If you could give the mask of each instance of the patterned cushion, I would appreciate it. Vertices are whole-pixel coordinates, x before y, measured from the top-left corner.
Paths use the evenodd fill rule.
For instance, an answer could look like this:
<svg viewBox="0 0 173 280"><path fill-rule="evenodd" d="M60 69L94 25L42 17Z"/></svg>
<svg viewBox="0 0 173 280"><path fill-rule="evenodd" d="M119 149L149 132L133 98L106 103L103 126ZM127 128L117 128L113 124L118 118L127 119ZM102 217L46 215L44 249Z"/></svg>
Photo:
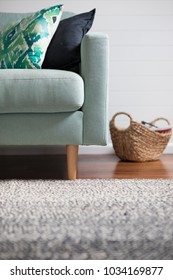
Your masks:
<svg viewBox="0 0 173 280"><path fill-rule="evenodd" d="M3 29L0 34L0 68L41 68L42 63L44 59L45 53L50 42L55 32L60 20L62 13L62 9L63 5L55 5L57 6L50 7L37 12L21 20L21 21L10 26L9 25Z"/></svg>

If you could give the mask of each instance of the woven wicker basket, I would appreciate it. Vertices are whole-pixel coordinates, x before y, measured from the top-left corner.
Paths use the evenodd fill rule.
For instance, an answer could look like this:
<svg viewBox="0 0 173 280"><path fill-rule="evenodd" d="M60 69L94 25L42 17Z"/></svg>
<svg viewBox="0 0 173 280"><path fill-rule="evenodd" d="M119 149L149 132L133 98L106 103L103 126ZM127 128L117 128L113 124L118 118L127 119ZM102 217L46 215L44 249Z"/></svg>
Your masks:
<svg viewBox="0 0 173 280"><path fill-rule="evenodd" d="M133 120L131 116L127 113L123 112L120 112L115 114L110 122L110 129L111 137L114 149L117 156L121 159L125 161L135 161L139 162L156 160L160 157L167 145L171 136L172 131L170 131L163 133L156 132L148 128L144 125ZM122 113L130 118L130 124L128 128L124 129L117 128L115 125L115 118ZM156 121L163 120L170 124L168 120L164 118L158 118L150 122L154 125Z"/></svg>

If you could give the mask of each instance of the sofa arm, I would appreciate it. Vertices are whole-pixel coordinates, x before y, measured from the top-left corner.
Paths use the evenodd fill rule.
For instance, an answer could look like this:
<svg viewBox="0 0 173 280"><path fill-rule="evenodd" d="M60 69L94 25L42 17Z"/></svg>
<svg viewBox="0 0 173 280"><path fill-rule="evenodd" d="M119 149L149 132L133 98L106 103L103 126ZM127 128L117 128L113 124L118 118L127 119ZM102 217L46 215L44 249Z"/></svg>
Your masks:
<svg viewBox="0 0 173 280"><path fill-rule="evenodd" d="M84 38L81 45L81 75L84 81L84 92L85 90L84 104L82 110L84 114L84 125L83 140L83 144L88 145L106 145L107 141L107 114L108 80L108 71L109 49L108 45L109 43L108 36L103 33L87 33Z"/></svg>

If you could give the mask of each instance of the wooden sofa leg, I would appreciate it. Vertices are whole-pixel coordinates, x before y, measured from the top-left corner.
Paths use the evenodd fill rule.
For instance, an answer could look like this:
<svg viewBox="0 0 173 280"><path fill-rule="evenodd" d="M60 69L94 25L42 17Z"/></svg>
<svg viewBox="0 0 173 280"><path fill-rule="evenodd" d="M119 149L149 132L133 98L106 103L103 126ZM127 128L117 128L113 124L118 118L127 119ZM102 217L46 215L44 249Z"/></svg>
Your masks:
<svg viewBox="0 0 173 280"><path fill-rule="evenodd" d="M77 171L78 155L78 145L68 145L66 146L67 160L67 167L68 179L71 180L75 180L77 177Z"/></svg>

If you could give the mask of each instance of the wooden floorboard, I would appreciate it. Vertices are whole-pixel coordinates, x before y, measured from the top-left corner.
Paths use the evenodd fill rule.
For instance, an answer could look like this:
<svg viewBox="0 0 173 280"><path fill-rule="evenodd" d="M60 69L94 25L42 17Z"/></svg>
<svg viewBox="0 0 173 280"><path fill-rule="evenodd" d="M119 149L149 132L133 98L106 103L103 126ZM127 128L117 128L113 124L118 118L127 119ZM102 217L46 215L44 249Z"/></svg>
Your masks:
<svg viewBox="0 0 173 280"><path fill-rule="evenodd" d="M78 179L91 178L91 179L98 178L118 178L120 179L127 178L131 179L136 178L162 178L166 179L173 178L173 155L164 155L157 161L139 163L127 162L123 162L118 159L115 155L79 155L78 166ZM66 155L4 155L0 157L0 179L67 179L66 160Z"/></svg>
<svg viewBox="0 0 173 280"><path fill-rule="evenodd" d="M126 178L165 178L173 178L173 155L163 155L160 160L149 162L135 163L137 162L123 162L121 161L113 155L106 155L100 156L84 156L80 158L79 171L79 178L87 178L88 175L91 178L117 178L121 179ZM85 169L87 165L87 170Z"/></svg>

